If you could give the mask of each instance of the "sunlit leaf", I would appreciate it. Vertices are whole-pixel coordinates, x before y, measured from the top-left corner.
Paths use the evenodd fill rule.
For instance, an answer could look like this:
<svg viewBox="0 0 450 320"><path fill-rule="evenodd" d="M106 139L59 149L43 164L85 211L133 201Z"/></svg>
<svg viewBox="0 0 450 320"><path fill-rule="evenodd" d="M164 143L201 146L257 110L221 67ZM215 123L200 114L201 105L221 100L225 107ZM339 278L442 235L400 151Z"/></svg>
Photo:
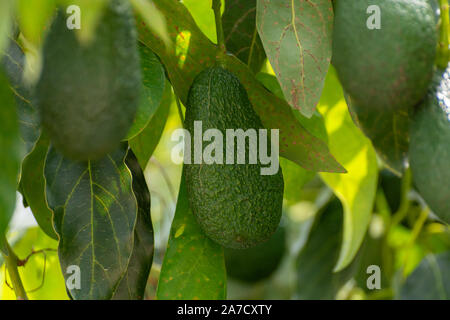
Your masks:
<svg viewBox="0 0 450 320"><path fill-rule="evenodd" d="M250 100L255 110L258 114L266 128L280 129L280 154L292 161L311 171L341 172L345 171L329 152L326 144L308 132L295 118L289 105L283 100L277 97L267 90L257 81L249 68L234 56L225 56L225 66L238 77L247 91ZM195 76L204 69L214 64L217 50L213 44L199 29L184 5L175 1L154 0L155 4L167 19L169 35L176 45L173 49L167 50L163 43L142 21L138 21L139 40L149 47L160 57L166 68L171 82L177 95L185 103L189 89Z"/></svg>
<svg viewBox="0 0 450 320"><path fill-rule="evenodd" d="M0 175L0 237L2 237L6 229L15 207L16 199L16 192L18 176L23 152L22 151L19 135L19 126L15 103L8 81L0 68L0 158L0 167L2 171Z"/></svg>
<svg viewBox="0 0 450 320"><path fill-rule="evenodd" d="M145 22L162 40L167 47L171 47L172 45L171 40L168 35L165 17L158 9L154 4L152 0L130 0L134 8L139 14Z"/></svg>
<svg viewBox="0 0 450 320"><path fill-rule="evenodd" d="M17 8L18 14L18 18L20 29L23 34L28 40L37 45L41 44L44 31L48 25L49 21L53 14L56 7L56 0L18 0Z"/></svg>
<svg viewBox="0 0 450 320"><path fill-rule="evenodd" d="M122 300L129 299L137 299L142 300L144 297L145 290L153 259L154 245L153 228L150 213L150 195L143 172L134 154L130 150L125 161L132 174L133 178L133 190L137 200L138 206L138 214L134 234L134 245L132 255L125 275L122 279L114 294L113 299L118 299Z"/></svg>
<svg viewBox="0 0 450 320"><path fill-rule="evenodd" d="M201 1L195 0L182 0L183 3L189 11L198 27L212 42L216 43L217 39L214 13L212 9L212 0L205 0ZM223 6L220 8L223 9Z"/></svg>
<svg viewBox="0 0 450 320"><path fill-rule="evenodd" d="M201 230L193 214L189 207L186 190L185 182L183 174L179 192L177 206L174 219L172 224L169 241L162 268L157 291L157 299L226 299L226 272L223 251L222 247L210 240Z"/></svg>
<svg viewBox="0 0 450 320"><path fill-rule="evenodd" d="M140 44L139 49L141 62L142 86L140 94L141 95L137 112L132 126L129 131L126 139L130 140L143 131L160 105L162 99L165 86L165 79L164 68L156 55L144 45Z"/></svg>
<svg viewBox="0 0 450 320"><path fill-rule="evenodd" d="M2 57L4 48L8 46L8 36L11 30L12 22L12 18L14 6L14 0L2 0L0 3L0 60Z"/></svg>
<svg viewBox="0 0 450 320"><path fill-rule="evenodd" d="M32 227L22 236L18 242L13 245L13 250L20 259L24 259L31 254L33 250L38 253L32 254L24 266L19 267L19 273L29 299L34 300L64 300L68 299L64 283L65 284L56 249L58 245L57 241L50 238L38 227ZM14 292L5 283L4 273L0 272L0 299L5 300L16 299ZM8 275L8 284L12 283ZM4 270L2 265L1 270Z"/></svg>
<svg viewBox="0 0 450 320"><path fill-rule="evenodd" d="M300 111L303 115L310 117L319 101L327 72L331 59L331 45L333 21L333 10L331 0L308 0L292 1L284 0L278 1L258 0L257 7L257 27L268 58L277 76L287 100L292 107Z"/></svg>
<svg viewBox="0 0 450 320"><path fill-rule="evenodd" d="M131 174L125 163L126 149L120 148L99 161L79 162L73 162L65 158L51 147L47 155L44 172L45 172L47 202L53 212L55 229L60 239L58 250L63 272L71 265L79 266L81 275L80 288L67 288L74 299L108 299L112 297L114 290L126 272L133 247L134 231L137 215L137 204L132 188Z"/></svg>
<svg viewBox="0 0 450 320"><path fill-rule="evenodd" d="M330 68L326 81L323 95L318 107L324 118L331 152L335 155L338 161L344 165L348 172L344 174L331 174L325 173L321 174L322 179L326 182L343 204L344 208L344 229L342 246L338 262L335 267L336 272L348 266L355 256L362 242L370 221L376 190L378 173L376 155L370 141L354 124L348 111L340 84L333 68Z"/></svg>

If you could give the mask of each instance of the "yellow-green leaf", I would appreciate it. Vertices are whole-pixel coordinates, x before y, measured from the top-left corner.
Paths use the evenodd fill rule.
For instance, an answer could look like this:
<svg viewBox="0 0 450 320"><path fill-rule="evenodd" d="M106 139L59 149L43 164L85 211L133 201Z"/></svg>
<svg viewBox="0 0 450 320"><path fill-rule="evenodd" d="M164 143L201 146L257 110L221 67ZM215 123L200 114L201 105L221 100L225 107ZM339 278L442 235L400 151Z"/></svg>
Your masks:
<svg viewBox="0 0 450 320"><path fill-rule="evenodd" d="M370 221L376 190L378 172L376 154L369 139L356 126L352 120L345 101L342 88L332 67L330 69L325 82L324 93L319 103L318 109L324 117L331 152L335 155L337 160L344 165L347 170L347 174L322 173L321 177L334 192L341 201L344 208L344 228L342 245L338 261L335 267L335 271L339 271L348 266L356 254L363 240Z"/></svg>

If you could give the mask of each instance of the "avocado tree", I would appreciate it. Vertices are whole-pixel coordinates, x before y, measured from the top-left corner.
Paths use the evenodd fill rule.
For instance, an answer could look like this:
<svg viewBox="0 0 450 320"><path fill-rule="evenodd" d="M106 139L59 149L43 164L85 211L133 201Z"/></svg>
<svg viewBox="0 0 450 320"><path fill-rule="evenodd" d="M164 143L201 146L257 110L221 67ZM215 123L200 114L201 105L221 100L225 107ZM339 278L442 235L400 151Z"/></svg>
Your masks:
<svg viewBox="0 0 450 320"><path fill-rule="evenodd" d="M450 28L448 0L207 0L3 0L0 4L0 263L4 268L0 276L0 298L5 299L397 299L450 299ZM31 227L19 227L24 220L31 221Z"/></svg>

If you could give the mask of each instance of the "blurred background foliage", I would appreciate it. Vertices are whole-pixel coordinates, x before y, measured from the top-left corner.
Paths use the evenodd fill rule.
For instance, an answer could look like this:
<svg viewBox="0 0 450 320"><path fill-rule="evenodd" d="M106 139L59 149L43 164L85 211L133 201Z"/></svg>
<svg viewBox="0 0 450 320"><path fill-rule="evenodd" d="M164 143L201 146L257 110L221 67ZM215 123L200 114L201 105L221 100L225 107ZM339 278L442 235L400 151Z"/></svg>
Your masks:
<svg viewBox="0 0 450 320"><path fill-rule="evenodd" d="M377 157L370 142L351 120L341 87L331 67L318 109L311 121L301 123L309 130L329 143L331 152L347 170L348 174L317 174L306 170L284 158L280 159L285 182L283 227L285 231L284 244L278 248L283 252L274 272L252 281L243 281L229 276L227 285L228 299L339 299L450 298L450 229L430 213L414 189L410 178L407 174L401 179L385 169ZM162 136L146 168L145 173L152 199L151 213L155 232L155 253L153 265L147 285L146 299L155 299L159 275L176 206L177 192L180 182L182 165L175 164L171 159L171 150L178 142L171 140L172 131L182 127L175 97L172 95L169 116ZM22 259L29 258L19 270L30 299L68 299L56 251L58 243L39 229L29 209L23 206L18 192L17 208L9 229L8 239L17 255ZM28 80L33 81L39 73L40 46L52 12L58 1L76 3L87 13L85 27L80 30L80 38L87 42L95 31L95 24L104 1L66 0L1 0L0 5L0 51L5 47L4 35L17 23L22 33L19 38L26 49ZM182 0L201 30L213 43L216 38L212 0ZM256 77L268 90L283 97L269 62L266 58ZM353 217L347 230L364 229L354 247L346 247L341 243L346 236L342 234L344 216ZM381 290L367 289L367 268L372 264L381 268ZM3 262L0 257L0 299L16 299L7 279ZM144 19L153 22L152 28L164 36L165 30L164 18L156 9ZM18 21L7 21L15 1ZM134 0L135 7L149 8L152 2ZM342 246L349 252L347 256L340 251ZM297 113L300 122L305 120ZM363 210L370 213L359 215ZM339 267L338 258L343 268Z"/></svg>

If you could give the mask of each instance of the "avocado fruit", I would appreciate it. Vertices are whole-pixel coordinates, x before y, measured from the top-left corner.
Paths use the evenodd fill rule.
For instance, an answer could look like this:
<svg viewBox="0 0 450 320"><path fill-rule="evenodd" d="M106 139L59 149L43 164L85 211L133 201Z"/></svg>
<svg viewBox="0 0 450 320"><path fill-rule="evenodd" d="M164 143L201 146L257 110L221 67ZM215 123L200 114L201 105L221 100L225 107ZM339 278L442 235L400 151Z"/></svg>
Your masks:
<svg viewBox="0 0 450 320"><path fill-rule="evenodd" d="M237 164L236 157L236 144L234 155L235 159L234 164L226 164L225 159L222 164L215 162L211 164L200 163L184 164L189 204L200 226L208 237L225 247L239 249L246 249L268 240L276 230L281 220L284 183L280 167L275 175L261 175L260 170L263 166L258 158L256 164L248 164L249 146L247 142L245 146L246 164ZM185 127L193 137L194 131L194 121L201 121L203 133L210 129L217 129L223 134L223 158L227 154L226 147L226 129L241 129L245 131L249 129L264 129L260 119L253 109L244 88L236 76L219 66L214 66L204 70L197 75L189 91L186 109L185 122ZM269 144L266 150L270 150ZM271 136L268 132L267 137Z"/></svg>
<svg viewBox="0 0 450 320"><path fill-rule="evenodd" d="M429 92L425 100L417 109L416 113L413 118L410 133L411 137L409 155L411 170L413 177L414 184L419 193L433 212L446 223L450 223L450 64L446 70L438 70L435 75L434 79Z"/></svg>
<svg viewBox="0 0 450 320"><path fill-rule="evenodd" d="M433 10L427 0L380 0L376 1L368 0L338 0L335 4L335 20L333 38L333 53L332 62L337 70L339 78L345 90L351 97L355 104L362 108L369 108L378 112L408 109L419 103L426 93L433 74L433 66L436 53L437 41L436 25ZM375 5L379 8L380 28L376 29L369 28L371 20L377 13L368 13L368 7Z"/></svg>
<svg viewBox="0 0 450 320"><path fill-rule="evenodd" d="M273 274L280 264L286 250L286 231L284 226L280 224L280 225L276 231L269 240L265 242L248 249L234 249L224 248L225 263L228 277L248 283L254 283L260 281L269 277Z"/></svg>
<svg viewBox="0 0 450 320"><path fill-rule="evenodd" d="M95 39L88 43L79 43L74 30L69 30L66 24L66 17L61 9L52 24L46 39L43 50L43 66L41 75L37 85L37 100L43 127L48 133L54 146L66 156L74 160L94 160L100 158L118 147L120 142L126 135L133 121L138 105L141 80L139 55L137 47L137 34L135 28L134 17L129 2L124 0L110 0L105 7L96 29Z"/></svg>

